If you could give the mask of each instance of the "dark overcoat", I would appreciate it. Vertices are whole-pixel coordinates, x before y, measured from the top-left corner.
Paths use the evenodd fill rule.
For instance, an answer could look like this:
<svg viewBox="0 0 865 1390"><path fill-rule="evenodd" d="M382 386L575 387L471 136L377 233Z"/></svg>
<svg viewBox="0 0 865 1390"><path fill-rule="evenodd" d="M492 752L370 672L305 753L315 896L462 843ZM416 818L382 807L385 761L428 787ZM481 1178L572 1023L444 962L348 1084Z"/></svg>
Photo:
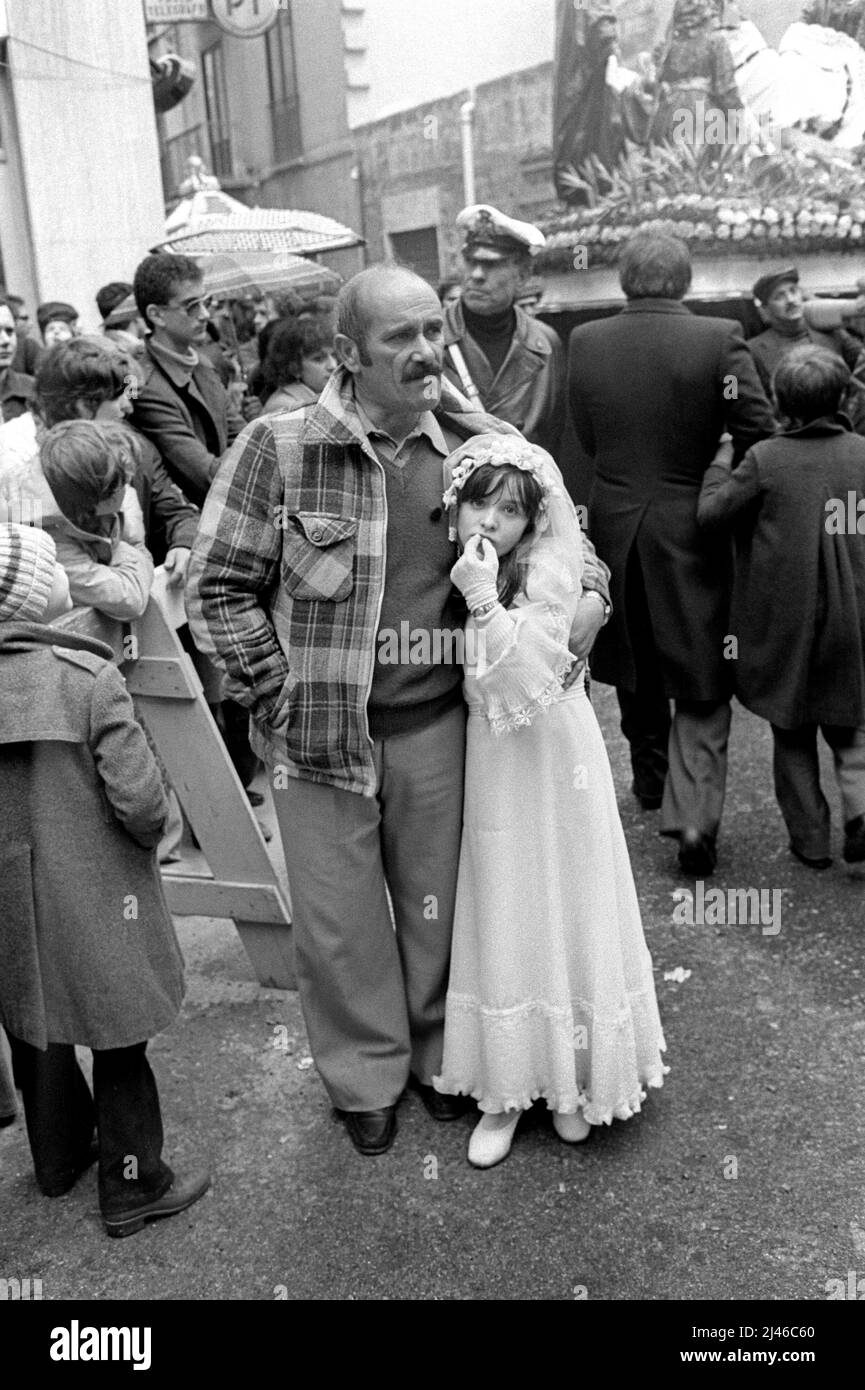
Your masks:
<svg viewBox="0 0 865 1390"><path fill-rule="evenodd" d="M730 430L739 454L774 430L774 419L737 321L694 315L679 301L663 299L630 300L619 315L575 328L570 338L568 378L569 399L577 435L596 467L589 503L589 530L599 555L610 567L613 617L599 635L592 653L592 673L598 680L634 691L637 674L627 621L625 578L629 557L636 548L643 572L657 659L666 694L675 699L713 701L728 697L732 687L730 663L724 656L731 574L730 546L726 537L699 531L695 509L702 479L725 428Z"/></svg>
<svg viewBox="0 0 865 1390"><path fill-rule="evenodd" d="M134 715L131 699L105 645L90 639L38 624L2 622L0 630L0 1021L14 1036L43 1050L50 1041L110 1050L142 1042L171 1024L184 996L182 960L158 872L155 853L167 811L160 772Z"/></svg>
<svg viewBox="0 0 865 1390"><path fill-rule="evenodd" d="M810 723L858 727L865 724L865 503L857 510L865 495L865 439L851 432L845 417L820 420L757 445L733 474L717 466L707 472L699 504L699 521L709 527L736 525L736 558L729 632L736 637L735 688L742 703L780 728L791 729Z"/></svg>

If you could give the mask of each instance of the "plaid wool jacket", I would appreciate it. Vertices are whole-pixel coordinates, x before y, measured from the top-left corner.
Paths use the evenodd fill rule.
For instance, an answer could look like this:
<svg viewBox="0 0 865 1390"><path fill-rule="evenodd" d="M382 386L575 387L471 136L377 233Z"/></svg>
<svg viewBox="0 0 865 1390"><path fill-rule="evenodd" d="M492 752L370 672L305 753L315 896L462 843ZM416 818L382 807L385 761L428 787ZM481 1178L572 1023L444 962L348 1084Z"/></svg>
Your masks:
<svg viewBox="0 0 865 1390"><path fill-rule="evenodd" d="M230 695L251 709L253 749L269 763L284 767L288 776L326 783L372 797L377 783L367 717L385 575L387 510L384 469L364 433L355 405L351 375L339 368L316 404L303 410L257 419L242 432L221 464L206 499L189 566L186 593L188 617L197 644L228 674ZM478 433L515 433L512 427L474 409L443 380L441 401L435 412L442 426L464 439ZM607 570L585 537L584 586L598 590L608 601Z"/></svg>

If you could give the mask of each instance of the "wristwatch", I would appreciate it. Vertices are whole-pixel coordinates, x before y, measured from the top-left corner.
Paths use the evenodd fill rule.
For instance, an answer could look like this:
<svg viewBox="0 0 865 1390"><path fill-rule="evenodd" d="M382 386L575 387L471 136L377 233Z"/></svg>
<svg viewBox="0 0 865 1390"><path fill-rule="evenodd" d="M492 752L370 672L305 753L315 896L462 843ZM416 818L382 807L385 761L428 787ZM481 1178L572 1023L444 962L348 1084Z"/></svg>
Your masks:
<svg viewBox="0 0 865 1390"><path fill-rule="evenodd" d="M592 597L598 600L602 604L604 615L603 625L605 625L612 613L612 608L609 602L605 600L602 594L596 590L588 589L584 591L584 597Z"/></svg>

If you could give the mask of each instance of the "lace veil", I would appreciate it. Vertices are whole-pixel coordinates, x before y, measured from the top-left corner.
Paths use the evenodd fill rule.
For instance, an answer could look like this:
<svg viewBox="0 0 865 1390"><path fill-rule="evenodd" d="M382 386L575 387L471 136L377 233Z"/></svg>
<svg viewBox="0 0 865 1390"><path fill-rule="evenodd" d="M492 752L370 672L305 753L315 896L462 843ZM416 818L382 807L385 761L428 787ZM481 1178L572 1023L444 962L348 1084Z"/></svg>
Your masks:
<svg viewBox="0 0 865 1390"><path fill-rule="evenodd" d="M480 434L469 439L448 457L444 464L446 487L442 502L448 512L450 540L457 540L457 515L461 490L469 476L485 463L497 467L512 466L531 473L540 485L543 495L540 512L533 533L517 545L515 555L518 564L525 569L522 587L529 602L555 603L565 606L572 615L581 591L582 559L581 531L575 508L566 490L558 467L547 452L516 435Z"/></svg>

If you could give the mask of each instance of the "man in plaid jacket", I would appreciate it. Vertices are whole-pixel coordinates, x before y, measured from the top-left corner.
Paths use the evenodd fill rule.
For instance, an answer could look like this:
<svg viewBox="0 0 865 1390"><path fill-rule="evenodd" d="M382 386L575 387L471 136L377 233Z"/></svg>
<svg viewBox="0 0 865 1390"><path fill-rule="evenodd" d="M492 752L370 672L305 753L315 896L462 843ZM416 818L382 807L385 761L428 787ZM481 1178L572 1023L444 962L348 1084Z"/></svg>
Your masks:
<svg viewBox="0 0 865 1390"><path fill-rule="evenodd" d="M444 1007L461 830L465 723L461 668L440 635L463 629L449 575L455 555L441 506L444 458L465 439L481 431L514 432L511 426L476 411L442 379L443 317L436 295L425 281L402 268L374 267L355 276L341 291L336 346L341 364L314 406L257 420L244 431L222 464L207 496L190 566L186 597L194 635L229 675L233 696L251 709L254 748L269 764L292 894L298 982L312 1053L328 1092L360 1153L383 1154L394 1140L396 1104L411 1076L429 1112L442 1121L458 1117L463 1106L430 1086L441 1064ZM585 658L608 609L607 571L585 539L585 592L572 633L572 651Z"/></svg>

